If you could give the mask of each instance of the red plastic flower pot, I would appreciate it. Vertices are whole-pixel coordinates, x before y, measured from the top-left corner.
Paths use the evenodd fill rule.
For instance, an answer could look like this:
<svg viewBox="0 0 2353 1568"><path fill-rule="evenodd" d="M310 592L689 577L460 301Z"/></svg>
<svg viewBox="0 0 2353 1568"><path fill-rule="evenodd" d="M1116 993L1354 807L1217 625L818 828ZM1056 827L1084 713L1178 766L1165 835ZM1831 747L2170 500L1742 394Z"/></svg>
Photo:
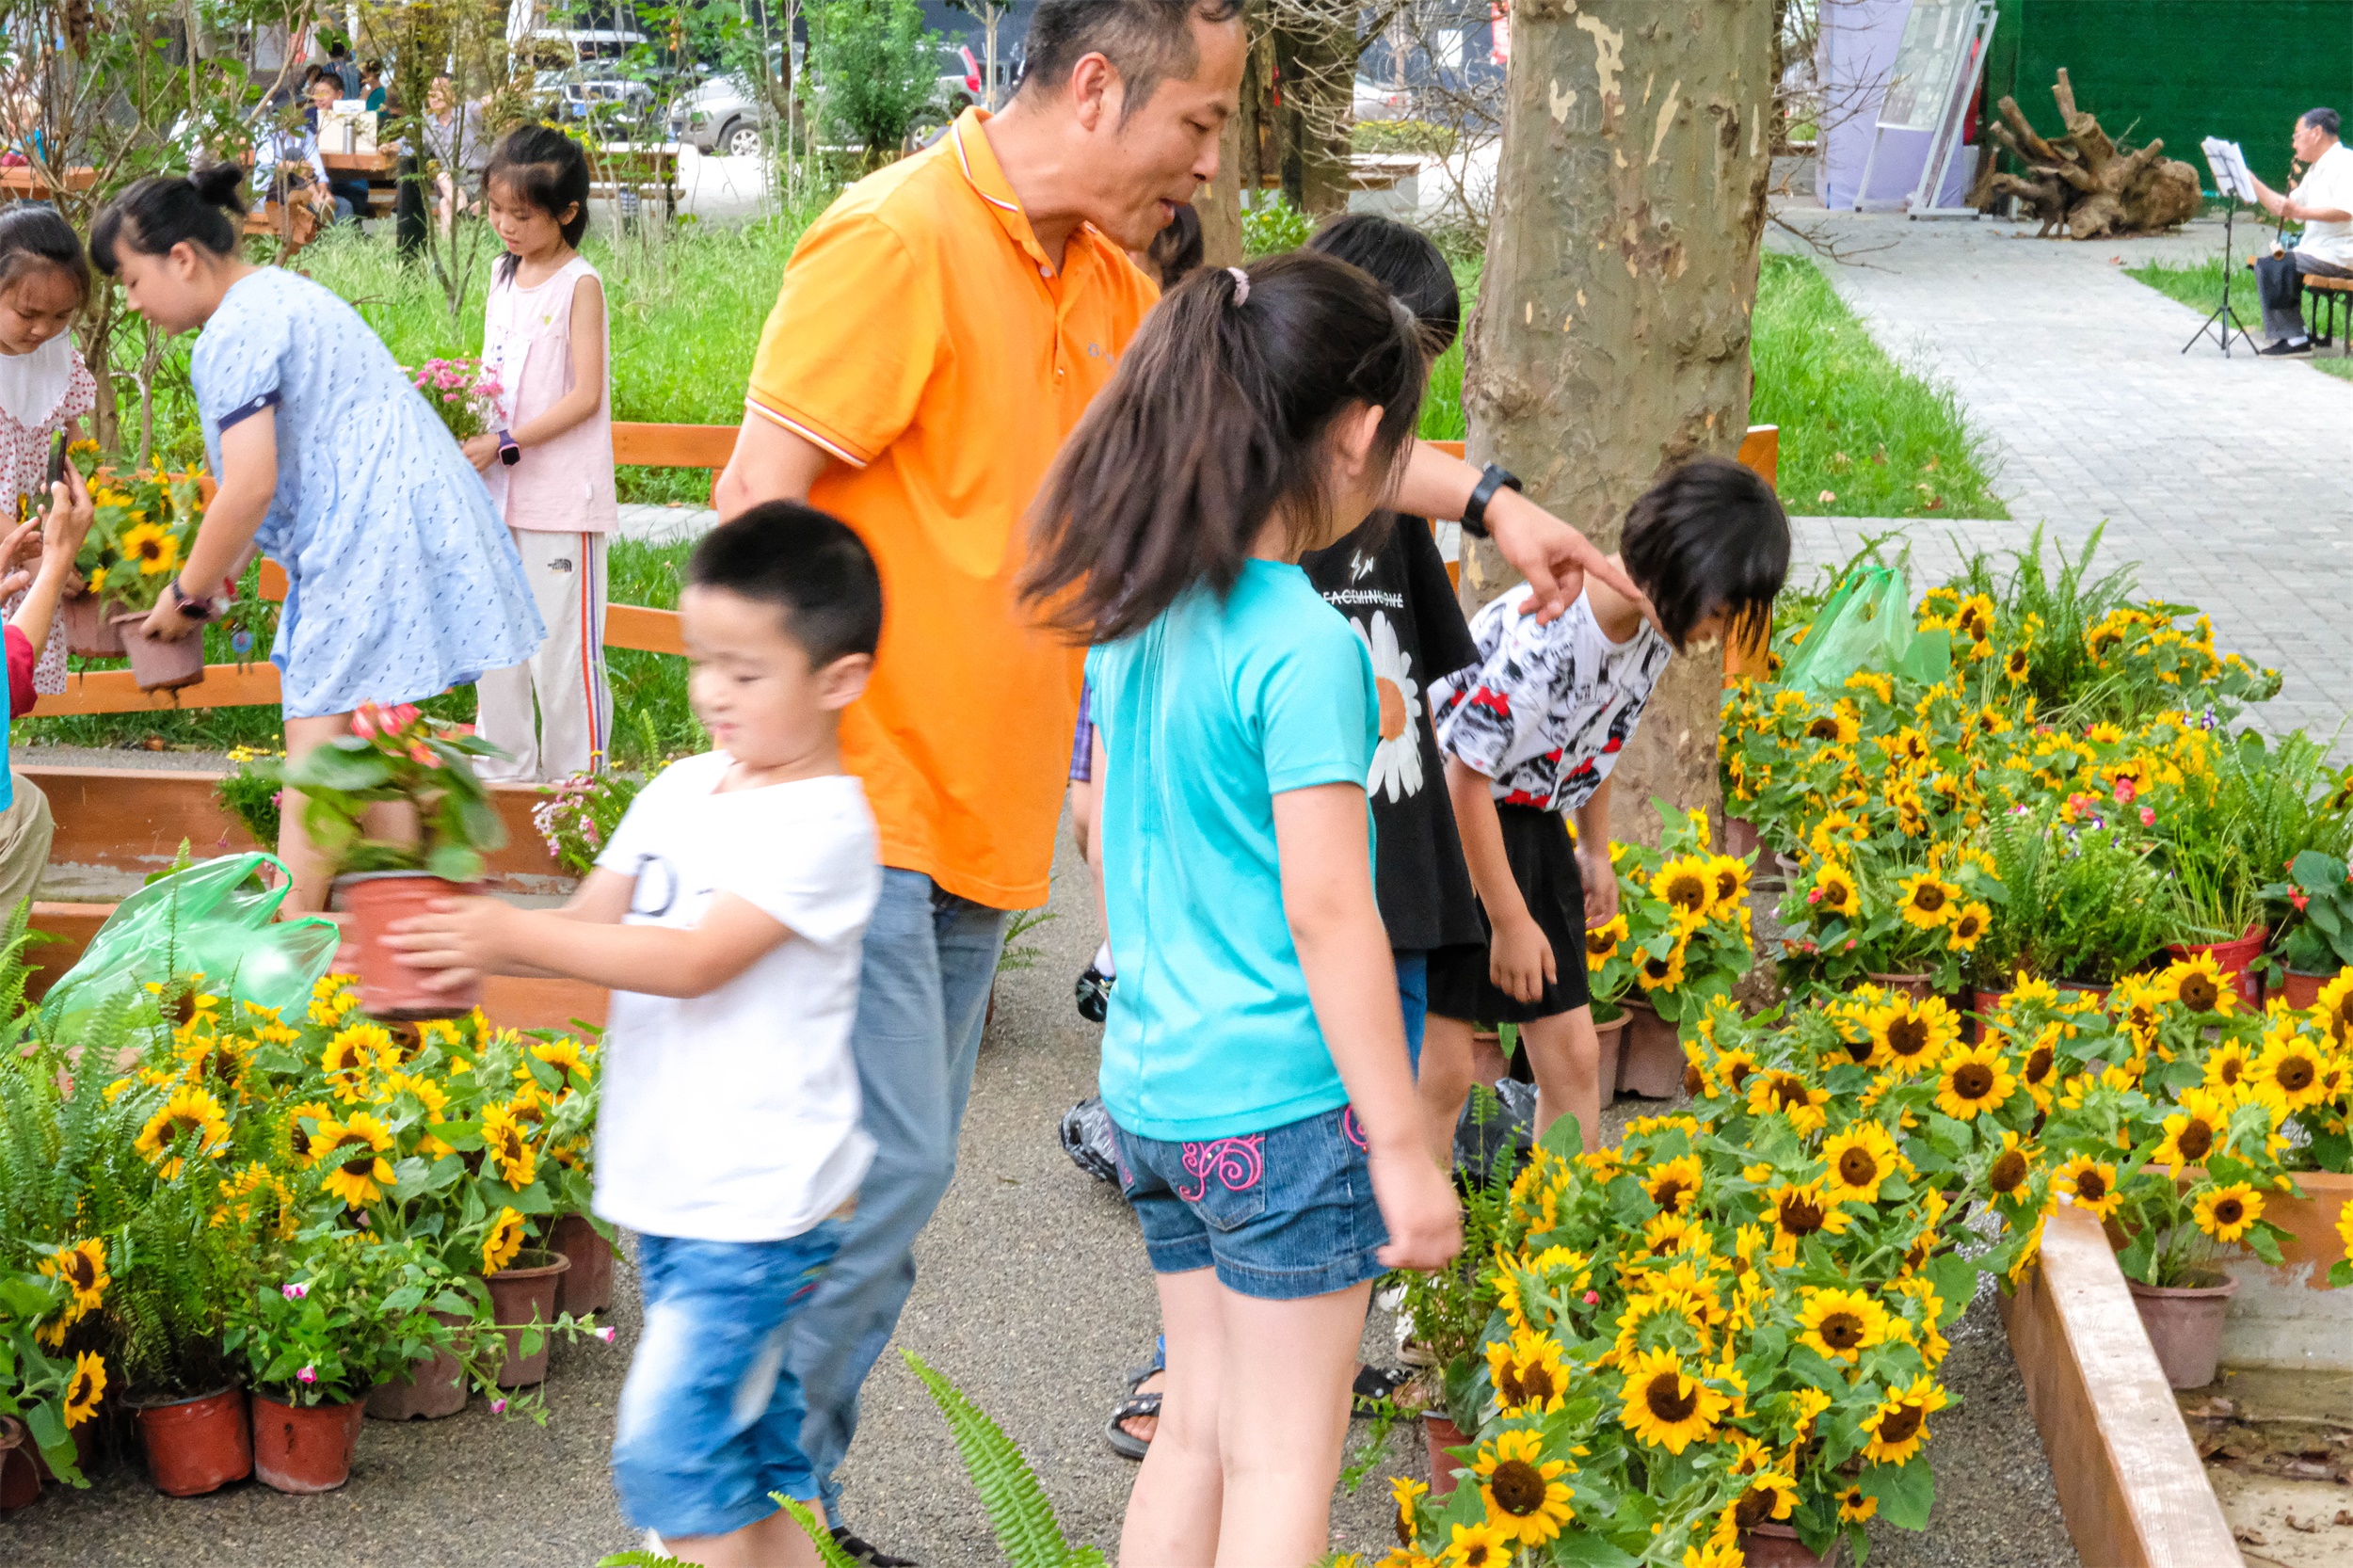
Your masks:
<svg viewBox="0 0 2353 1568"><path fill-rule="evenodd" d="M587 1216L575 1212L559 1217L550 1234L549 1250L568 1257L570 1267L560 1275L556 1305L559 1312L579 1316L603 1310L611 1299L615 1255L612 1245L596 1230Z"/></svg>
<svg viewBox="0 0 2353 1568"><path fill-rule="evenodd" d="M362 1401L310 1406L292 1405L258 1393L252 1397L253 1472L264 1484L286 1494L312 1494L337 1489L347 1481L365 1411Z"/></svg>
<svg viewBox="0 0 2353 1568"><path fill-rule="evenodd" d="M469 1014L480 1000L478 984L456 990L435 989L429 984L433 972L408 967L398 952L383 944L392 923L424 913L437 900L468 895L477 889L420 872L393 872L345 875L333 884L344 909L352 915L361 1010L381 1020L413 1020L456 1017Z"/></svg>
<svg viewBox="0 0 2353 1568"><path fill-rule="evenodd" d="M2317 1004L2320 990L2336 977L2329 974L2308 974L2291 969L2283 971L2282 994L2290 1010L2306 1012Z"/></svg>
<svg viewBox="0 0 2353 1568"><path fill-rule="evenodd" d="M105 604L95 595L85 593L64 600L60 607L69 654L81 657L122 657L126 648Z"/></svg>
<svg viewBox="0 0 2353 1568"><path fill-rule="evenodd" d="M510 1266L486 1277L492 1303L495 1322L504 1329L508 1352L495 1382L503 1388L531 1385L545 1381L550 1341L543 1333L536 1349L526 1355L521 1349L525 1324L552 1322L556 1317L561 1276L571 1267L569 1258L560 1254L527 1249L520 1252Z"/></svg>
<svg viewBox="0 0 2353 1568"><path fill-rule="evenodd" d="M2252 1006L2261 1002L2261 981L2249 968L2261 954L2268 940L2268 932L2259 923L2249 926L2239 938L2220 943L2178 945L2169 946L2168 952L2177 959L2192 959L2201 953L2211 953L2222 974L2233 982L2242 999Z"/></svg>
<svg viewBox="0 0 2353 1568"><path fill-rule="evenodd" d="M468 1402L469 1391L462 1364L447 1348L412 1364L407 1373L385 1382L371 1392L363 1405L368 1417L383 1420L437 1419L461 1413ZM431 1316L448 1326L460 1327L471 1321L467 1317L436 1311Z"/></svg>
<svg viewBox="0 0 2353 1568"><path fill-rule="evenodd" d="M1769 1520L1742 1532L1739 1539L1739 1545L1748 1568L1821 1568L1827 1560L1804 1547L1794 1528Z"/></svg>
<svg viewBox="0 0 2353 1568"><path fill-rule="evenodd" d="M39 1499L41 1489L40 1467L36 1464L37 1449L26 1425L13 1417L0 1415L0 1513L24 1507Z"/></svg>
<svg viewBox="0 0 2353 1568"><path fill-rule="evenodd" d="M1972 989L1970 1003L1972 1012L1983 1016L1989 1016L1995 1011L2005 992ZM1969 1025L1972 1040L1983 1040L1987 1027L1983 1022L1974 1021Z"/></svg>
<svg viewBox="0 0 2353 1568"><path fill-rule="evenodd" d="M1623 1012L1619 1017L1606 1021L1596 1021L1594 1025L1599 1047L1597 1082L1601 1090L1600 1105L1605 1111L1614 1101L1626 1019Z"/></svg>
<svg viewBox="0 0 2353 1568"><path fill-rule="evenodd" d="M195 631L174 641L152 638L141 629L149 615L139 612L112 616L111 625L120 638L136 685L141 691L175 690L200 683L205 679L203 644L200 631Z"/></svg>
<svg viewBox="0 0 2353 1568"><path fill-rule="evenodd" d="M159 1492L175 1497L204 1495L253 1473L251 1432L244 1389L231 1387L191 1399L141 1404L135 1410L152 1480Z"/></svg>

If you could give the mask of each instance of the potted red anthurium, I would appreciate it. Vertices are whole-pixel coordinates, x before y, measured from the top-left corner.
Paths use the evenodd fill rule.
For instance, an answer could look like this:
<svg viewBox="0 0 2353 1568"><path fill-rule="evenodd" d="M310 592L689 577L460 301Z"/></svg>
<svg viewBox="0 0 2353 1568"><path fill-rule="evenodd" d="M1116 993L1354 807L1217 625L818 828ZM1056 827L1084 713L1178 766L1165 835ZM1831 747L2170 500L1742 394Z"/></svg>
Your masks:
<svg viewBox="0 0 2353 1568"><path fill-rule="evenodd" d="M336 888L356 925L361 1008L378 1018L409 1020L463 1016L476 1004L474 993L430 987L427 974L410 968L380 942L391 923L421 911L434 900L470 892L484 872L484 853L505 843L505 827L472 765L472 759L499 754L468 727L427 718L410 704L386 708L363 702L352 716L352 733L322 745L284 769L284 782L304 796L303 824L312 842L338 872ZM388 806L406 808L390 814L402 824L402 838L373 838L365 831L372 814Z"/></svg>

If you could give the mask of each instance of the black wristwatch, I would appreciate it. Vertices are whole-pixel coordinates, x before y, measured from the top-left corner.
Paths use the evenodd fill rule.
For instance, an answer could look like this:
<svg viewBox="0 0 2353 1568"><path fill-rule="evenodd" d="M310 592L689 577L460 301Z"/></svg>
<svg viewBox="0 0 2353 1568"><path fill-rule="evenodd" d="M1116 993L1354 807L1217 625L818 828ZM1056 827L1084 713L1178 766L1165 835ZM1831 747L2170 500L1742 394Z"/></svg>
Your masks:
<svg viewBox="0 0 2353 1568"><path fill-rule="evenodd" d="M211 600L187 595L176 578L167 585L172 598L175 612L184 618L200 623L214 617L216 609Z"/></svg>
<svg viewBox="0 0 2353 1568"><path fill-rule="evenodd" d="M1460 522L1465 532L1475 537L1487 538L1490 532L1485 523L1485 511L1498 490L1508 488L1516 492L1524 489L1520 479L1497 463L1489 462L1483 470L1481 477L1464 507Z"/></svg>
<svg viewBox="0 0 2353 1568"><path fill-rule="evenodd" d="M522 450L505 428L497 432L499 446L498 450L501 462L508 467L519 463Z"/></svg>

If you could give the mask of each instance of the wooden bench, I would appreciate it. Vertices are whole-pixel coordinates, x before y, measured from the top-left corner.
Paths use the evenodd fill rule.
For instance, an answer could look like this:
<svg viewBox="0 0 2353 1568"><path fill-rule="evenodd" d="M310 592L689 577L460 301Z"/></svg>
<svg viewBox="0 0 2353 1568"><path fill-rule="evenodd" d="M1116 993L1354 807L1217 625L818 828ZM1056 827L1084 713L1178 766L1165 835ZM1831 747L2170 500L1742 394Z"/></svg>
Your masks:
<svg viewBox="0 0 2353 1568"><path fill-rule="evenodd" d="M2327 346L2333 340L2339 347L2340 357L2353 357L2353 280L2304 274L2301 279L2302 288L2313 297L2312 327L2316 346ZM2250 255L2245 263L2251 273L2258 258Z"/></svg>
<svg viewBox="0 0 2353 1568"><path fill-rule="evenodd" d="M642 198L648 187L659 187L663 197L665 219L676 217L679 151L676 143L658 146L610 143L602 144L590 152L591 196L617 200L624 190L635 190Z"/></svg>
<svg viewBox="0 0 2353 1568"><path fill-rule="evenodd" d="M330 174L339 178L364 180L369 191L367 210L356 216L363 217L383 217L392 216L395 209L399 187L398 155L388 150L374 152L351 153L324 152L321 157Z"/></svg>

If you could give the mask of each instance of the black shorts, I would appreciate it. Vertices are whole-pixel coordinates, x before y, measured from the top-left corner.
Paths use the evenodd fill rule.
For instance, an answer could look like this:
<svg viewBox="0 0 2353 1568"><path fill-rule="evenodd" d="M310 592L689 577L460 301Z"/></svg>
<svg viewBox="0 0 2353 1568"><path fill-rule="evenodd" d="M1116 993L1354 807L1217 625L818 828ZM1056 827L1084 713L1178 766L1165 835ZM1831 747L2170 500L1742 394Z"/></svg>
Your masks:
<svg viewBox="0 0 2353 1568"><path fill-rule="evenodd" d="M1508 862L1529 909L1553 949L1557 977L1535 1001L1521 1002L1496 987L1489 979L1487 952L1481 948L1460 947L1433 952L1427 974L1430 1014L1481 1024L1519 1023L1572 1012L1590 1003L1584 937L1584 894L1566 820L1558 813L1525 806L1498 805L1497 812ZM1483 907L1480 912L1482 929L1488 928Z"/></svg>

